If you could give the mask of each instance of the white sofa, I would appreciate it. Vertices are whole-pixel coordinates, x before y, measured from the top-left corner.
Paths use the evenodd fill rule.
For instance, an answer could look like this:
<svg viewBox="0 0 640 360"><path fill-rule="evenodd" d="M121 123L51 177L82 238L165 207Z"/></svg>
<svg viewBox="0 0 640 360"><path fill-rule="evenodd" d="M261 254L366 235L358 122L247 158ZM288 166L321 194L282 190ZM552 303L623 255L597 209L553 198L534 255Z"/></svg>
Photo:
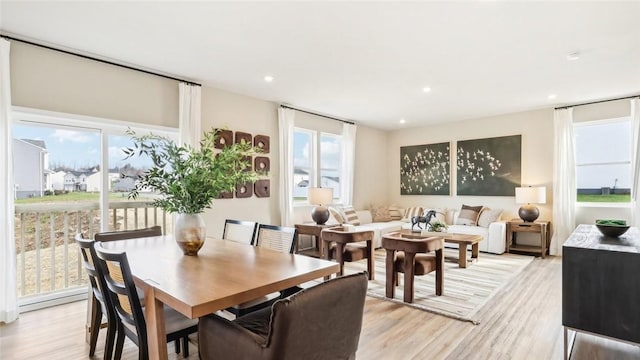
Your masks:
<svg viewBox="0 0 640 360"><path fill-rule="evenodd" d="M490 224L487 228L478 226L458 225L448 225L447 232L452 233L477 235L481 235L484 239L479 244L479 251L500 254L504 253L506 249L506 223L503 221L497 221ZM396 220L387 222L373 222L371 212L367 210L356 211L361 224L355 228L358 230L374 230L374 243L376 248L381 247L381 239L384 234L403 229L411 229L411 223ZM446 247L457 248L457 244L445 243ZM455 224L455 219L457 219L458 211L453 216ZM337 223L332 217L330 221Z"/></svg>

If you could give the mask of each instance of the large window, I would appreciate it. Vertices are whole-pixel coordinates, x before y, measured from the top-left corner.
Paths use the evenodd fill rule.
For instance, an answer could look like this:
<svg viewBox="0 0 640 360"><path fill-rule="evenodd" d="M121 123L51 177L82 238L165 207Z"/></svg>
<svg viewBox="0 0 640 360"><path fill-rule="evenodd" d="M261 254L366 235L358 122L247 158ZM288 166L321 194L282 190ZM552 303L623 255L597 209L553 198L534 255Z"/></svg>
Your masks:
<svg viewBox="0 0 640 360"><path fill-rule="evenodd" d="M295 202L306 202L308 194L308 187L316 187L333 188L333 193L334 201L340 199L342 137L338 135L326 133L300 128L295 128L294 133L294 166L293 183L294 189L293 194Z"/></svg>
<svg viewBox="0 0 640 360"><path fill-rule="evenodd" d="M631 187L631 135L630 122L628 118L619 118L607 120L579 123L575 124L576 152L577 202L629 202Z"/></svg>

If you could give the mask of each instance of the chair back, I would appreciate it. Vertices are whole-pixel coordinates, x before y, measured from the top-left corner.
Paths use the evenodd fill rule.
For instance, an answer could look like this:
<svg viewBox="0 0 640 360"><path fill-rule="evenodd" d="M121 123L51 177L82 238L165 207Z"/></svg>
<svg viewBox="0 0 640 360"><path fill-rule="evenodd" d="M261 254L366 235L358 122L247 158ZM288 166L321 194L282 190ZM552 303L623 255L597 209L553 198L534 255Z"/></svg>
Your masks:
<svg viewBox="0 0 640 360"><path fill-rule="evenodd" d="M93 293L96 298L100 303L104 312L108 315L111 310L111 305L110 298L104 296L106 285L104 278L100 270L96 265L96 259L98 259L94 247L95 240L85 239L81 233L77 233L75 238L80 250L82 258L83 266L88 275L88 276Z"/></svg>
<svg viewBox="0 0 640 360"><path fill-rule="evenodd" d="M117 231L96 233L94 237L96 242L104 242L137 238L156 236L162 235L162 227L157 225L152 227L140 229L132 230Z"/></svg>
<svg viewBox="0 0 640 360"><path fill-rule="evenodd" d="M142 351L148 349L147 342L146 324L143 311L131 272L126 253L122 251L114 251L103 248L101 244L97 243L94 247L98 259L97 264L103 272L107 291L113 304L116 313L125 326L128 325L136 330L139 349Z"/></svg>
<svg viewBox="0 0 640 360"><path fill-rule="evenodd" d="M258 231L256 239L256 246L267 248L285 253L293 253L295 248L295 244L297 237L297 229L293 228L270 225L260 224L258 227Z"/></svg>
<svg viewBox="0 0 640 360"><path fill-rule="evenodd" d="M301 291L288 298L278 301L273 305L267 347L270 353L275 354L287 354L287 358L296 359L349 359L354 358L358 345L362 324L364 306L368 282L366 273L358 273L333 279L310 288ZM314 339L311 343L308 339Z"/></svg>
<svg viewBox="0 0 640 360"><path fill-rule="evenodd" d="M227 219L225 222L225 224L222 237L224 240L228 240L249 245L253 245L258 225L256 222Z"/></svg>

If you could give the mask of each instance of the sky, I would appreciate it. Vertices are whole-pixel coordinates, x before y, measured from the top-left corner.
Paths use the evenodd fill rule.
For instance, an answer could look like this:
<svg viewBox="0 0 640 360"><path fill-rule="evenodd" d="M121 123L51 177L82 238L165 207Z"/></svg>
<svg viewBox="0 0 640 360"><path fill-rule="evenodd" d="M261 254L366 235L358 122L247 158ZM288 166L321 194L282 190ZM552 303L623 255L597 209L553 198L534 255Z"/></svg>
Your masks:
<svg viewBox="0 0 640 360"><path fill-rule="evenodd" d="M100 133L96 131L73 130L40 126L13 125L12 130L14 139L24 139L43 140L49 153L49 165L51 169L57 165L62 165L77 169L86 168L100 164ZM151 163L149 159L136 157L126 160L122 148L133 146L131 140L126 136L116 136L110 135L108 139L109 147L109 168L116 166L121 167L128 163L135 167L143 168L148 167Z"/></svg>

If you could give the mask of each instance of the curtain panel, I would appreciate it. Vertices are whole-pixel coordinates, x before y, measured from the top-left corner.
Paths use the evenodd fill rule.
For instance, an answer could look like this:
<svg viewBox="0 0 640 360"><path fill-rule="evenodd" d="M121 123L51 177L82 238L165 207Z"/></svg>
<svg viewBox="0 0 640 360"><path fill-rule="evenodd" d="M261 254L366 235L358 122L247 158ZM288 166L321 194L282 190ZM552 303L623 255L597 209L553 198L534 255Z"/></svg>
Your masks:
<svg viewBox="0 0 640 360"><path fill-rule="evenodd" d="M636 98L630 99L632 140L632 147L631 172L632 176L631 203L631 226L640 227L640 98Z"/></svg>
<svg viewBox="0 0 640 360"><path fill-rule="evenodd" d="M354 124L343 123L342 142L342 159L341 164L342 167L341 172L342 176L341 187L341 201L345 206L349 206L353 205L354 174L355 172L355 156L356 134L357 126Z"/></svg>
<svg viewBox="0 0 640 360"><path fill-rule="evenodd" d="M282 226L292 226L294 222L293 205L293 151L295 112L294 110L280 107L278 112L279 130L279 144L280 180L280 192L279 201L280 199L281 223Z"/></svg>
<svg viewBox="0 0 640 360"><path fill-rule="evenodd" d="M14 232L14 200L15 190L13 182L12 142L11 125L11 100L10 77L10 42L0 38L0 143L2 148L0 152L0 254L0 322L10 323L18 317L17 299L16 254Z"/></svg>
<svg viewBox="0 0 640 360"><path fill-rule="evenodd" d="M577 189L575 163L575 141L573 123L573 108L555 110L554 117L554 148L553 181L554 185L553 194L553 223L554 231L550 247L550 254L562 256L562 245L573 231L575 227L575 205L577 198Z"/></svg>
<svg viewBox="0 0 640 360"><path fill-rule="evenodd" d="M201 126L201 86L192 85L184 83L179 83L179 136L180 144L189 145L197 149L199 146L202 131Z"/></svg>

